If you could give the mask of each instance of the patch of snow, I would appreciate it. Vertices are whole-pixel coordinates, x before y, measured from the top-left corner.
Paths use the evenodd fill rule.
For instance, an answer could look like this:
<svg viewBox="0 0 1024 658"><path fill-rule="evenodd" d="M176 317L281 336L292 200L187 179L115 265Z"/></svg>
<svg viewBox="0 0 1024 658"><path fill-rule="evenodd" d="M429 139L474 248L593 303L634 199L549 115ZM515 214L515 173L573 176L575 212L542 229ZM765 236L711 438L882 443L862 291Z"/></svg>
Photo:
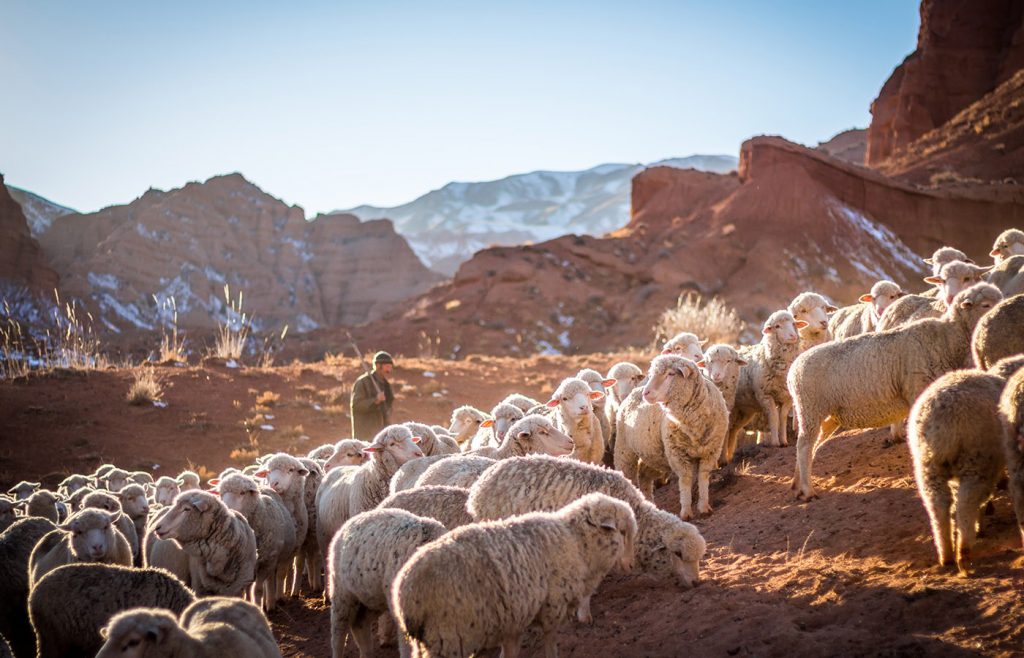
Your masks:
<svg viewBox="0 0 1024 658"><path fill-rule="evenodd" d="M268 420L271 420L275 418L276 417L272 414L263 414L264 418Z"/></svg>
<svg viewBox="0 0 1024 658"><path fill-rule="evenodd" d="M564 349L568 349L570 345L569 334L568 330L562 332L557 336L557 340L560 346Z"/></svg>
<svg viewBox="0 0 1024 658"><path fill-rule="evenodd" d="M240 367L237 361L233 359L229 359L225 364L226 367L229 368L235 369Z"/></svg>
<svg viewBox="0 0 1024 658"><path fill-rule="evenodd" d="M435 378L436 376L435 372L429 371L423 371L422 375L427 378Z"/></svg>
<svg viewBox="0 0 1024 658"><path fill-rule="evenodd" d="M264 431L272 431L275 429L273 425L267 424L261 424L258 428Z"/></svg>
<svg viewBox="0 0 1024 658"><path fill-rule="evenodd" d="M106 311L112 311L120 317L134 325L136 328L150 330L154 330L154 325L147 321L140 310L133 305L129 304L124 304L108 293L103 293L98 298L100 309Z"/></svg>
<svg viewBox="0 0 1024 658"><path fill-rule="evenodd" d="M96 287L100 287L115 290L119 289L119 280L114 274L98 274L90 272L87 276L87 279L90 284Z"/></svg>
<svg viewBox="0 0 1024 658"><path fill-rule="evenodd" d="M160 408L164 408L168 407L168 403L164 401L160 400L153 400L152 403L154 407Z"/></svg>
<svg viewBox="0 0 1024 658"><path fill-rule="evenodd" d="M537 353L546 356L557 356L563 353L554 347L551 343L545 340L539 340L536 344Z"/></svg>
<svg viewBox="0 0 1024 658"><path fill-rule="evenodd" d="M298 333L305 333L319 328L320 324L311 318L307 314L303 313L295 317L294 330Z"/></svg>

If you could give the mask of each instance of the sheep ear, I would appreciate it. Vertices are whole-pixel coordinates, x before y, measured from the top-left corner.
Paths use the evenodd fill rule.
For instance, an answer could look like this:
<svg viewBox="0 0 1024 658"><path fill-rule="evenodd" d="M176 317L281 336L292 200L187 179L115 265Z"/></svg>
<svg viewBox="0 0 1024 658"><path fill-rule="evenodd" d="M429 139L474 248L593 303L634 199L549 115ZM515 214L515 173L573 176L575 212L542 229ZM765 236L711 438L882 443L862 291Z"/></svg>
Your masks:
<svg viewBox="0 0 1024 658"><path fill-rule="evenodd" d="M969 298L965 298L960 302L959 307L965 309L973 308L974 304Z"/></svg>
<svg viewBox="0 0 1024 658"><path fill-rule="evenodd" d="M663 349L661 352L662 355L668 355L673 353L672 350L668 349Z"/></svg>
<svg viewBox="0 0 1024 658"><path fill-rule="evenodd" d="M608 378L602 381L602 385L607 388L615 385L617 381L615 378Z"/></svg>
<svg viewBox="0 0 1024 658"><path fill-rule="evenodd" d="M745 366L749 364L749 362L741 357L736 357L735 361L738 365L743 366Z"/></svg>
<svg viewBox="0 0 1024 658"><path fill-rule="evenodd" d="M310 471L306 468L302 468L297 471L299 475L304 476L304 477L309 475ZM414 437L414 442L418 444L418 437Z"/></svg>
<svg viewBox="0 0 1024 658"><path fill-rule="evenodd" d="M605 397L605 393L598 391L593 391L589 394L589 398L593 400L599 400Z"/></svg>
<svg viewBox="0 0 1024 658"><path fill-rule="evenodd" d="M380 452L383 448L379 446L368 446L364 448L363 447L363 452L366 453L373 453Z"/></svg>
<svg viewBox="0 0 1024 658"><path fill-rule="evenodd" d="M521 431L516 435L518 440L525 440L531 438L532 436L531 432L527 431Z"/></svg>
<svg viewBox="0 0 1024 658"><path fill-rule="evenodd" d="M973 259L967 258L963 261L969 264L975 264L975 262ZM991 265L990 267L992 267Z"/></svg>
<svg viewBox="0 0 1024 658"><path fill-rule="evenodd" d="M553 398L547 402L546 405L547 407L552 408L556 407L559 405L559 401L557 398Z"/></svg>
<svg viewBox="0 0 1024 658"><path fill-rule="evenodd" d="M221 481L220 478L215 478L208 480L208 484L211 486L215 487L215 486L219 485L220 481Z"/></svg>
<svg viewBox="0 0 1024 658"><path fill-rule="evenodd" d="M762 333L765 334L770 334L774 331L772 327L769 325L765 325L762 329Z"/></svg>
<svg viewBox="0 0 1024 658"><path fill-rule="evenodd" d="M422 437L414 436L410 438L414 444L418 444L422 441Z"/></svg>
<svg viewBox="0 0 1024 658"><path fill-rule="evenodd" d="M833 313L837 311L838 307L831 305L826 305L825 309L827 313Z"/></svg>
<svg viewBox="0 0 1024 658"><path fill-rule="evenodd" d="M480 426L483 427L490 427L494 425L494 420L492 419L488 419L481 422ZM553 406L549 404L548 406Z"/></svg>
<svg viewBox="0 0 1024 658"><path fill-rule="evenodd" d="M211 508L211 503L207 500L199 496L194 496L191 501L192 505L200 512L208 512Z"/></svg>
<svg viewBox="0 0 1024 658"><path fill-rule="evenodd" d="M932 265L934 262L932 258L926 258L922 260L924 261L923 262L927 264Z"/></svg>
<svg viewBox="0 0 1024 658"><path fill-rule="evenodd" d="M924 277L923 281L930 284L939 285L944 281L940 278L942 277L934 276Z"/></svg>
<svg viewBox="0 0 1024 658"><path fill-rule="evenodd" d="M994 248L989 254L991 256L999 256L1001 252L998 248Z"/></svg>
<svg viewBox="0 0 1024 658"><path fill-rule="evenodd" d="M858 299L859 302L868 303L872 302L874 300L874 296L870 294L863 294L865 295L861 295Z"/></svg>
<svg viewBox="0 0 1024 658"><path fill-rule="evenodd" d="M795 321L794 325L797 329L801 329L806 327L808 326L808 322L804 321Z"/></svg>
<svg viewBox="0 0 1024 658"><path fill-rule="evenodd" d="M702 368L706 367L706 363L705 360L702 359L702 360L696 362L696 365Z"/></svg>
<svg viewBox="0 0 1024 658"><path fill-rule="evenodd" d="M270 472L265 469L261 469L253 473L254 477L265 478L268 474Z"/></svg>
<svg viewBox="0 0 1024 658"><path fill-rule="evenodd" d="M684 366L676 367L677 372L678 372L685 378L689 378L693 376L694 372L693 370L689 368Z"/></svg>

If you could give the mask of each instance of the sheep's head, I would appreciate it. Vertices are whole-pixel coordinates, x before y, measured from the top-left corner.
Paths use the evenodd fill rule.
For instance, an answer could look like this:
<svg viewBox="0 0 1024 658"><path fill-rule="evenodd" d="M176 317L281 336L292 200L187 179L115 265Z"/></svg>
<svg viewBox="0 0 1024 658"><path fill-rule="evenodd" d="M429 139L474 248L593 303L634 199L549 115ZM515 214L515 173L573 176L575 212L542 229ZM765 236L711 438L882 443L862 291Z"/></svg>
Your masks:
<svg viewBox="0 0 1024 658"><path fill-rule="evenodd" d="M324 464L324 471L327 472L335 468L343 466L359 466L369 460L369 454L364 451L369 444L363 441L356 439L344 439L335 443L333 452Z"/></svg>
<svg viewBox="0 0 1024 658"><path fill-rule="evenodd" d="M66 496L70 496L77 491L87 487L91 487L94 483L92 479L87 476L75 474L64 479L60 484L58 488L61 493Z"/></svg>
<svg viewBox="0 0 1024 658"><path fill-rule="evenodd" d="M414 436L410 429L402 425L391 425L380 431L371 443L364 451L371 454L371 460L378 460L386 459L394 464L396 468L414 458L422 457L423 453L416 444L420 442L420 437Z"/></svg>
<svg viewBox="0 0 1024 658"><path fill-rule="evenodd" d="M592 401L604 397L603 393L591 389L586 381L573 377L563 380L553 394L551 399L546 403L549 408L561 407L563 413L568 417L574 419L580 419L593 411Z"/></svg>
<svg viewBox="0 0 1024 658"><path fill-rule="evenodd" d="M107 472L106 476L104 479L106 489L114 493L118 492L128 484L129 473L121 469L113 468Z"/></svg>
<svg viewBox="0 0 1024 658"><path fill-rule="evenodd" d="M979 266L961 261L954 261L944 264L940 270L939 275L926 277L923 281L936 285L939 289L939 297L949 306L958 293L982 281L982 275L992 267Z"/></svg>
<svg viewBox="0 0 1024 658"><path fill-rule="evenodd" d="M703 361L697 362L698 366L704 369L709 379L717 385L729 382L734 382L739 375L741 367L749 364L735 349L728 345L722 344L712 345L706 352Z"/></svg>
<svg viewBox="0 0 1024 658"><path fill-rule="evenodd" d="M1002 295L998 288L988 283L978 283L958 293L953 299L947 311L947 315L959 318L966 323L972 329L983 316L1002 300Z"/></svg>
<svg viewBox="0 0 1024 658"><path fill-rule="evenodd" d="M598 533L603 554L599 556L589 556L593 559L608 559L616 563L625 574L633 570L635 555L635 544L638 530L634 512L625 502L601 493L589 493L564 508L562 512L572 522L583 525Z"/></svg>
<svg viewBox="0 0 1024 658"><path fill-rule="evenodd" d="M535 414L530 414L512 424L508 431L508 440L514 441L522 445L524 454L541 453L556 456L562 456L570 454L575 447L572 438L561 431L546 417Z"/></svg>
<svg viewBox="0 0 1024 658"><path fill-rule="evenodd" d="M277 493L283 495L288 491L304 491L304 478L310 473L298 459L284 453L276 453L263 461L263 468L255 473L256 477L266 478L268 485Z"/></svg>
<svg viewBox="0 0 1024 658"><path fill-rule="evenodd" d="M8 493L14 495L16 500L27 500L34 492L40 488L41 484L37 482L32 482L22 481L8 490Z"/></svg>
<svg viewBox="0 0 1024 658"><path fill-rule="evenodd" d="M103 561L109 556L115 545L115 530L112 526L120 516L120 512L112 513L104 510L91 508L79 511L58 528L70 535L71 551L79 561Z"/></svg>
<svg viewBox="0 0 1024 658"><path fill-rule="evenodd" d="M167 476L163 476L158 479L155 484L154 495L155 502L161 505L168 505L172 504L174 499L181 491L178 481Z"/></svg>
<svg viewBox="0 0 1024 658"><path fill-rule="evenodd" d="M418 445L420 449L425 455L432 454L437 441L437 437L433 430L428 425L414 421L410 421L403 424L410 429L414 436L418 436L421 439Z"/></svg>
<svg viewBox="0 0 1024 658"><path fill-rule="evenodd" d="M616 382L615 378L605 377L598 372L592 369L583 369L578 372L576 377L588 383L591 389L605 394L605 396L593 401L594 410L603 410L607 394L607 389L611 388Z"/></svg>
<svg viewBox="0 0 1024 658"><path fill-rule="evenodd" d="M133 520L139 517L148 515L149 511L149 507L145 491L142 486L134 483L128 485L119 491L117 495L121 503L122 510Z"/></svg>
<svg viewBox="0 0 1024 658"><path fill-rule="evenodd" d="M973 260L969 259L964 252L952 247L945 246L936 250L931 258L924 259L925 263L931 266L933 276L938 276L942 266L950 262L959 261L973 264Z"/></svg>
<svg viewBox="0 0 1024 658"><path fill-rule="evenodd" d="M199 476L195 472L186 470L179 474L179 475L176 479L182 491L200 489L201 483Z"/></svg>
<svg viewBox="0 0 1024 658"><path fill-rule="evenodd" d="M329 460L334 454L336 446L330 443L329 444L325 444L311 450L307 455L308 458L321 461Z"/></svg>
<svg viewBox="0 0 1024 658"><path fill-rule="evenodd" d="M620 401L624 400L635 387L644 379L645 375L643 371L633 363L627 362L620 362L615 364L610 368L607 378L616 380L613 388L615 393L616 399Z"/></svg>
<svg viewBox="0 0 1024 658"><path fill-rule="evenodd" d="M176 632L180 632L175 617L166 610L160 609L137 608L115 614L100 632L105 641L96 658L139 658L161 652L159 648Z"/></svg>
<svg viewBox="0 0 1024 658"><path fill-rule="evenodd" d="M819 337L825 335L828 329L828 315L836 311L836 307L820 294L812 292L803 292L793 299L787 309L796 322L805 322L805 326L798 328L801 335L808 337Z"/></svg>
<svg viewBox="0 0 1024 658"><path fill-rule="evenodd" d="M473 407L467 405L457 408L452 412L450 430L455 437L462 442L475 435L477 431L487 419L483 413Z"/></svg>
<svg viewBox="0 0 1024 658"><path fill-rule="evenodd" d="M122 510L121 502L115 495L105 491L94 491L83 498L82 503L82 508L89 508L102 509L110 512L115 512L120 513Z"/></svg>
<svg viewBox="0 0 1024 658"><path fill-rule="evenodd" d="M780 310L773 313L765 322L762 328L763 339L773 340L784 345L795 345L799 340L799 330L808 326L805 321L796 320L791 313L785 310Z"/></svg>
<svg viewBox="0 0 1024 658"><path fill-rule="evenodd" d="M667 512L658 509L646 502L640 510L638 521L639 529L637 560L642 571L661 577L674 577L680 587L687 589L697 586L700 581L700 563L706 552L706 542L696 527Z"/></svg>
<svg viewBox="0 0 1024 658"><path fill-rule="evenodd" d="M148 473L143 471L137 471L129 474L129 481L145 486L153 484L154 480L152 476Z"/></svg>
<svg viewBox="0 0 1024 658"><path fill-rule="evenodd" d="M682 332L667 341L662 348L661 354L666 355L671 354L688 358L694 361L698 361L703 357L702 346L708 342L707 340L698 338L695 334L687 332Z"/></svg>
<svg viewBox="0 0 1024 658"><path fill-rule="evenodd" d="M891 281L883 280L875 283L872 287L870 292L861 296L858 301L865 303L870 303L872 306L872 311L876 321L880 318L883 312L895 301L906 294L899 285Z"/></svg>
<svg viewBox="0 0 1024 658"><path fill-rule="evenodd" d="M1017 229L1008 229L1000 234L996 239L993 245L993 249L990 253L997 265L1008 258L1015 255L1024 255L1024 231Z"/></svg>
<svg viewBox="0 0 1024 658"><path fill-rule="evenodd" d="M175 500L171 508L154 528L155 535L161 539L176 539L183 543L203 536L205 529L212 521L216 517L228 514L227 506L213 493L199 490L189 490L181 493Z"/></svg>
<svg viewBox="0 0 1024 658"><path fill-rule="evenodd" d="M12 524L16 519L16 504L14 500L4 495L0 495L0 529L5 528Z"/></svg>
<svg viewBox="0 0 1024 658"><path fill-rule="evenodd" d="M692 385L702 378L696 363L687 358L671 355L662 355L657 357L652 361L648 374L648 382L643 391L643 400L650 404L667 404L671 398L673 389L680 385Z"/></svg>
<svg viewBox="0 0 1024 658"><path fill-rule="evenodd" d="M259 486L255 479L240 472L234 472L223 477L210 480L210 484L216 487L215 491L227 507L248 516L258 503L260 494Z"/></svg>
<svg viewBox="0 0 1024 658"><path fill-rule="evenodd" d="M510 427L516 422L524 417L524 412L518 407L509 403L503 402L495 406L491 412L492 417L489 422L485 421L481 426L485 427L490 426L492 430L496 443L499 445L503 442Z"/></svg>

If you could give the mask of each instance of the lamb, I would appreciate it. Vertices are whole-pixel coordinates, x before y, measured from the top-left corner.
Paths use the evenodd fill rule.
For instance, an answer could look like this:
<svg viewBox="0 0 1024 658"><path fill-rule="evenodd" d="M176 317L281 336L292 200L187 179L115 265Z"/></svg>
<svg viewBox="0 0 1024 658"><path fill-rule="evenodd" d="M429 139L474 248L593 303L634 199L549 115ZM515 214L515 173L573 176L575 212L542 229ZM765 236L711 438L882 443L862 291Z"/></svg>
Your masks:
<svg viewBox="0 0 1024 658"><path fill-rule="evenodd" d="M357 515L346 522L333 539L329 554L330 568L331 636L333 655L342 657L347 634L351 631L362 657L372 656L371 626L374 618L388 611L391 586L401 568L417 549L446 534L445 527L433 519L423 518L400 509L377 509ZM404 636L399 632L398 639L402 656L410 656L410 650Z"/></svg>
<svg viewBox="0 0 1024 658"><path fill-rule="evenodd" d="M153 529L159 539L175 539L189 556L190 568L190 582L197 595L241 596L254 581L257 558L256 540L252 529L241 514L228 508L216 495L202 491L186 491L178 496L170 510Z"/></svg>
<svg viewBox="0 0 1024 658"><path fill-rule="evenodd" d="M921 392L942 374L968 365L971 334L979 319L1002 298L997 288L988 284L978 284L958 294L943 317L920 320L900 329L861 335L842 342L821 346L798 357L788 375L788 386L795 400L799 427L794 485L798 498L810 499L817 496L811 482L812 448L840 428L880 427L902 421Z"/></svg>
<svg viewBox="0 0 1024 658"><path fill-rule="evenodd" d="M615 419L618 408L632 390L642 382L646 374L637 366L629 362L618 362L610 368L606 378L615 380L615 384L608 387L604 411L608 429L608 433L605 437L605 452L603 463L610 466L613 462L614 446L616 435Z"/></svg>
<svg viewBox="0 0 1024 658"><path fill-rule="evenodd" d="M698 338L695 334L687 332L681 332L665 342L660 353L664 355L673 354L687 358L689 358L694 361L700 360L703 356L702 347L708 340Z"/></svg>
<svg viewBox="0 0 1024 658"><path fill-rule="evenodd" d="M195 472L186 470L180 473L177 479L182 492L201 488L201 482L199 476Z"/></svg>
<svg viewBox="0 0 1024 658"><path fill-rule="evenodd" d="M829 314L839 310L820 294L808 291L801 293L791 301L787 308L795 321L806 323L799 330L799 348L801 352L833 339L829 333Z"/></svg>
<svg viewBox="0 0 1024 658"><path fill-rule="evenodd" d="M557 428L570 436L575 445L572 457L588 463L601 463L604 453L604 442L601 426L593 409L592 401L605 397L603 393L592 390L586 382L578 378L566 378L560 384L546 405L553 410L554 421Z"/></svg>
<svg viewBox="0 0 1024 658"><path fill-rule="evenodd" d="M1024 369L1020 369L1008 379L999 401L999 414L1004 429L1001 435L1003 451L1009 478L1009 492L1013 505L1022 541L1024 541Z"/></svg>
<svg viewBox="0 0 1024 658"><path fill-rule="evenodd" d="M452 413L451 418L450 431L454 436L456 441L465 451L471 444L469 443L476 434L482 425L487 419L487 415L483 412L471 406L466 405L456 408Z"/></svg>
<svg viewBox="0 0 1024 658"><path fill-rule="evenodd" d="M959 370L945 374L927 387L916 400L910 412L908 442L912 456L917 487L931 522L932 531L940 565L946 566L954 559L960 573L966 575L976 535L980 509L992 496L1005 464L1002 443L1002 426L997 407L1007 380L995 375L975 370ZM954 553L954 526L956 543Z"/></svg>
<svg viewBox="0 0 1024 658"><path fill-rule="evenodd" d="M468 500L469 490L460 487L444 486L421 486L413 489L393 493L380 503L379 509L395 508L404 510L421 517L432 518L449 530L474 522L466 506Z"/></svg>
<svg viewBox="0 0 1024 658"><path fill-rule="evenodd" d="M86 509L77 513L66 522L40 540L33 550L29 560L29 586L34 586L43 576L59 566L79 562L91 562L132 566L132 554L128 542L112 525L118 516L99 509Z"/></svg>
<svg viewBox="0 0 1024 658"><path fill-rule="evenodd" d="M869 292L859 298L860 303L840 308L831 318L829 324L829 331L832 335L834 340L841 340L854 336L874 331L879 320L885 310L894 302L906 294L899 285L891 281L883 280L875 283Z"/></svg>
<svg viewBox="0 0 1024 658"><path fill-rule="evenodd" d="M787 419L793 401L786 386L786 377L791 365L799 354L799 329L803 328L803 322L795 320L788 311L782 310L773 313L762 326L762 340L754 346L740 350L741 355L749 364L741 368L723 458L728 463L733 457L740 433L759 415L764 419L768 434L765 442L772 447L788 446Z"/></svg>
<svg viewBox="0 0 1024 658"><path fill-rule="evenodd" d="M1015 255L1024 255L1024 232L1019 229L1007 229L1000 234L994 242L993 247L989 255L993 257L996 266Z"/></svg>
<svg viewBox="0 0 1024 658"><path fill-rule="evenodd" d="M280 658L281 654L266 618L258 608L248 602L224 597L210 597L195 602L182 613L180 622L167 610L151 608L136 608L115 614L101 631L104 642L96 658L108 658L125 655L129 652L138 656L194 656L198 658L222 658L226 656L242 656L256 658Z"/></svg>
<svg viewBox="0 0 1024 658"><path fill-rule="evenodd" d="M430 486L430 485L459 487L468 489L472 484L487 468L495 463L496 459L471 453L467 453L462 455L442 460L430 466L416 482L416 486Z"/></svg>
<svg viewBox="0 0 1024 658"><path fill-rule="evenodd" d="M401 425L391 425L380 431L365 450L371 454L371 460L360 467L348 466L333 470L326 475L316 496L318 542L323 555L327 555L330 542L337 530L350 518L361 512L374 508L388 495L390 480L400 466L411 459L424 456L415 444L419 437L414 437L409 429Z"/></svg>
<svg viewBox="0 0 1024 658"><path fill-rule="evenodd" d="M9 489L7 493L14 495L15 500L27 500L34 492L40 488L41 484L23 481L22 481Z"/></svg>
<svg viewBox="0 0 1024 658"><path fill-rule="evenodd" d="M134 483L126 486L117 493L123 512L133 523L136 535L135 548L139 546L145 534L150 508L143 487ZM138 555L138 549L134 553Z"/></svg>
<svg viewBox="0 0 1024 658"><path fill-rule="evenodd" d="M105 475L99 482L104 488L113 493L117 493L128 484L129 472L116 467L106 471Z"/></svg>
<svg viewBox="0 0 1024 658"><path fill-rule="evenodd" d="M694 475L696 470L698 492L697 513L704 515L711 513L709 493L710 474L717 464L724 444L729 422L729 413L723 396L714 384L703 377L695 363L682 357L664 355L655 358L650 367L647 385L630 393L618 412L615 465L627 478L636 483L647 498L653 500L653 480L676 473L679 479L680 517L685 521L693 517L692 494Z"/></svg>
<svg viewBox="0 0 1024 658"><path fill-rule="evenodd" d="M2 532L12 525L18 518L14 500L3 495L0 495L0 532Z"/></svg>
<svg viewBox="0 0 1024 658"><path fill-rule="evenodd" d="M1017 354L1024 354L1024 295L1016 295L1004 299L979 321L972 336L971 347L975 366L982 369L989 369L999 360Z"/></svg>
<svg viewBox="0 0 1024 658"><path fill-rule="evenodd" d="M952 261L942 266L938 275L926 277L925 281L933 284L937 287L936 298L920 295L906 295L889 306L880 318L876 326L876 332L904 326L918 319L942 316L957 293L982 281L982 275L988 268L960 261Z"/></svg>
<svg viewBox="0 0 1024 658"><path fill-rule="evenodd" d="M352 465L359 466L366 462L369 458L369 454L363 451L370 443L356 439L342 439L332 446L332 452L327 459L323 466L323 471L326 473L338 467Z"/></svg>
<svg viewBox="0 0 1024 658"><path fill-rule="evenodd" d="M477 521L494 520L534 511L554 511L592 492L601 492L629 503L635 514L638 525L637 561L641 571L661 581L673 580L685 590L699 583L699 564L706 551L706 544L696 527L663 510L644 498L643 494L619 472L600 466L547 456L534 455L495 462L471 488L467 505L469 511Z"/></svg>
<svg viewBox="0 0 1024 658"><path fill-rule="evenodd" d="M726 403L727 409L731 412L734 405L741 368L750 364L730 345L716 344L708 348L702 361L697 362L698 366L704 370L706 375L717 387Z"/></svg>
<svg viewBox="0 0 1024 658"><path fill-rule="evenodd" d="M115 524L117 528L128 542L132 552L133 558L137 563L140 557L140 540L136 530L136 527L131 518L124 514L120 499L107 491L94 491L86 495L82 500L82 509L92 508L104 510L116 516Z"/></svg>
<svg viewBox="0 0 1024 658"><path fill-rule="evenodd" d="M579 371L576 375L576 377L588 383L593 391L602 392L605 396L592 401L595 413L601 425L602 433L602 437L609 437L611 433L611 426L612 422L607 418L606 409L608 391L615 383L614 378L607 378L595 370L587 368Z"/></svg>
<svg viewBox="0 0 1024 658"><path fill-rule="evenodd" d="M418 446L425 456L430 456L440 454L456 454L460 452L459 446L454 439L447 436L439 436L429 426L422 423L414 422L407 422L403 424L409 428L412 433L421 439Z"/></svg>
<svg viewBox="0 0 1024 658"><path fill-rule="evenodd" d="M98 467L93 474L93 478L97 485L100 485L109 472L117 468L114 464L105 463Z"/></svg>
<svg viewBox="0 0 1024 658"><path fill-rule="evenodd" d="M174 499L181 491L181 489L178 481L166 476L162 476L155 483L154 493L153 498L155 503L166 506L172 504Z"/></svg>
<svg viewBox="0 0 1024 658"><path fill-rule="evenodd" d="M588 603L603 578L617 565L627 572L631 569L637 525L630 506L605 494L589 494L556 512L539 512L505 520L462 527L416 551L400 571L392 589L392 607L404 632L428 655L467 656L499 645L507 658L518 654L523 633L534 622L541 627L546 654L556 656L556 632L570 611L576 609L580 621L592 622ZM437 579L437 573L450 573L449 578Z"/></svg>
<svg viewBox="0 0 1024 658"><path fill-rule="evenodd" d="M29 559L36 544L46 535L56 529L55 525L47 519L32 517L20 519L0 534L0 634L7 638L17 656L35 655L34 639L28 617L27 604L29 589Z"/></svg>
<svg viewBox="0 0 1024 658"><path fill-rule="evenodd" d="M295 525L295 542L293 552L304 544L309 527L309 516L306 505L305 479L309 474L309 470L296 458L284 453L278 453L271 456L263 462L263 468L254 475L258 477L265 477L269 485L280 497L285 507L292 517Z"/></svg>
<svg viewBox="0 0 1024 658"><path fill-rule="evenodd" d="M191 575L190 558L178 542L170 539L160 539L156 534L155 529L170 510L169 506L156 512L151 519L144 537L141 550L143 566L147 567L164 569L177 577L188 586L191 582Z"/></svg>
<svg viewBox="0 0 1024 658"><path fill-rule="evenodd" d="M528 414L530 410L543 404L542 402L521 394L516 393L512 393L502 400L502 403L513 405L520 409L524 414Z"/></svg>
<svg viewBox="0 0 1024 658"><path fill-rule="evenodd" d="M999 288L1005 297L1024 293L1024 256L1010 256L988 272L986 280Z"/></svg>
<svg viewBox="0 0 1024 658"><path fill-rule="evenodd" d="M73 474L62 480L58 487L58 493L65 498L69 497L77 491L86 488L90 488L94 485L94 481L86 475Z"/></svg>
<svg viewBox="0 0 1024 658"><path fill-rule="evenodd" d="M300 462L309 470L305 483L304 499L308 517L308 525L306 537L296 554L295 563L295 569L291 593L293 597L299 594L303 574L305 573L307 581L314 591L322 590L321 575L323 564L323 556L320 552L316 534L316 507L315 498L323 478L324 472L314 460L300 458Z"/></svg>
<svg viewBox="0 0 1024 658"><path fill-rule="evenodd" d="M211 481L227 507L240 513L250 525L255 536L257 555L252 601L269 611L274 609L278 598L283 592L284 581L290 569L297 547L297 540L294 520L278 494L271 489L261 489L254 479L241 473L234 472L223 478Z"/></svg>
<svg viewBox="0 0 1024 658"><path fill-rule="evenodd" d="M38 658L85 657L96 655L103 643L100 630L115 613L138 607L164 608L178 615L194 602L195 596L180 580L158 569L144 569L102 564L73 564L60 567L43 577L31 592L28 609L38 643Z"/></svg>
<svg viewBox="0 0 1024 658"><path fill-rule="evenodd" d="M468 446L472 450L488 446L497 446L501 445L508 429L513 423L524 417L525 413L517 406L506 403L499 403L491 411L490 418L482 422L478 431ZM466 446L463 446L463 451L466 451Z"/></svg>

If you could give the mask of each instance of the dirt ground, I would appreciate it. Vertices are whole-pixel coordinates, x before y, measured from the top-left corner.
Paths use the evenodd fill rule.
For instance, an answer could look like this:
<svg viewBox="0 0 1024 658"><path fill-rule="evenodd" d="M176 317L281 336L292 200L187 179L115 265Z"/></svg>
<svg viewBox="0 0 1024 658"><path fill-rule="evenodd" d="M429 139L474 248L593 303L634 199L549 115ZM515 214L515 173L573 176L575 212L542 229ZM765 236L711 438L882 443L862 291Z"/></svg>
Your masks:
<svg viewBox="0 0 1024 658"><path fill-rule="evenodd" d="M937 567L925 513L916 494L905 444L888 446L884 429L844 434L821 448L814 466L821 499L805 504L796 502L789 487L794 465L793 449L748 448L732 475L717 474L712 487L713 515L697 522L709 545L702 585L688 592L634 575L609 576L593 599L593 626L568 623L559 635L562 656L968 656L1024 656L1024 560L1012 510L1004 491L997 492L994 515L985 518L970 579ZM348 435L348 390L360 370L352 359L264 369L233 369L218 365L156 368L167 407L130 406L124 398L133 377L131 371L64 372L0 383L0 483L4 489L20 479L40 479L52 486L68 472L91 470L104 461L161 474L192 466L210 474L232 464L248 463L249 455L275 450L301 452ZM561 378L587 366L604 371L615 361L636 354L512 359L474 356L462 361L401 359L395 379L399 386L396 418L445 424L453 406L467 403L487 408L513 390L543 399ZM270 617L285 656L330 656L329 613L319 597L288 601ZM678 493L672 484L656 492L658 506L678 512ZM539 643L531 636L525 654L539 655ZM378 656L398 655L394 648L381 648ZM351 642L345 656L359 655Z"/></svg>

